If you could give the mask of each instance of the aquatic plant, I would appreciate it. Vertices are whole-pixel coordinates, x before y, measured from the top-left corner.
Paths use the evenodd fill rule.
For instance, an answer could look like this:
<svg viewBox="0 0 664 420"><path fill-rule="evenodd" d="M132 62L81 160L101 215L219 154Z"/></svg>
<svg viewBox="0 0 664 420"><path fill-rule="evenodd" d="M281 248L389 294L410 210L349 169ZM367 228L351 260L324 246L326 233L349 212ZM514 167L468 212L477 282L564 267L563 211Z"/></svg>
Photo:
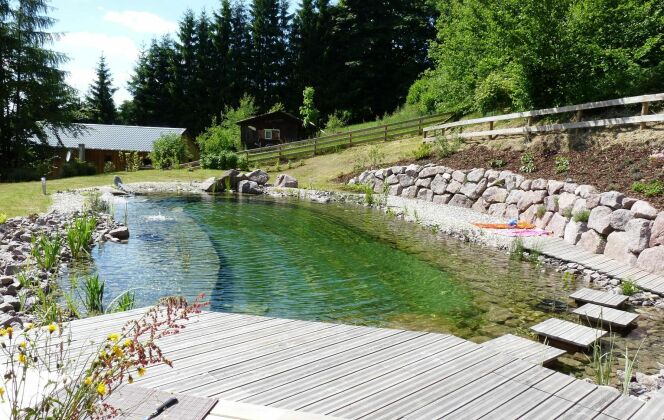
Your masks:
<svg viewBox="0 0 664 420"><path fill-rule="evenodd" d="M31 254L35 259L39 267L45 270L50 270L57 264L61 248L61 240L56 236L51 236L41 235L38 237L32 236L32 243Z"/></svg>
<svg viewBox="0 0 664 420"><path fill-rule="evenodd" d="M370 185L363 185L362 191L364 194L365 203L369 205L370 206L374 204L374 200L373 189Z"/></svg>
<svg viewBox="0 0 664 420"><path fill-rule="evenodd" d="M592 358L589 360L594 373L595 382L599 385L609 385L615 358L614 351L614 338L611 334L606 352L603 348L601 340L595 341L592 346Z"/></svg>
<svg viewBox="0 0 664 420"><path fill-rule="evenodd" d="M68 228L67 233L66 240L73 258L79 258L83 253L87 254L87 248L92 239L92 235L97 225L96 217L84 215L84 216L76 218Z"/></svg>
<svg viewBox="0 0 664 420"><path fill-rule="evenodd" d="M93 275L85 278L82 283L83 287L83 295L81 299L83 305L89 314L99 314L104 313L103 304L103 300L105 284L104 281L100 280L98 275Z"/></svg>
<svg viewBox="0 0 664 420"><path fill-rule="evenodd" d="M97 191L93 191L84 195L84 208L94 213L110 213L111 207L108 201L102 199L102 195Z"/></svg>
<svg viewBox="0 0 664 420"><path fill-rule="evenodd" d="M112 312L121 312L130 310L134 309L135 305L135 292L132 290L128 290L117 296L108 306L107 313Z"/></svg>
<svg viewBox="0 0 664 420"><path fill-rule="evenodd" d="M626 279L622 280L620 285L621 287L622 293L627 296L631 296L639 292L641 290L640 289L635 282L630 279Z"/></svg>
<svg viewBox="0 0 664 420"><path fill-rule="evenodd" d="M526 249L522 238L517 237L513 241L509 249L509 253L510 259L519 261L523 260Z"/></svg>
<svg viewBox="0 0 664 420"><path fill-rule="evenodd" d="M624 396L629 396L631 381L635 363L637 362L638 355L645 339L641 341L636 352L632 358L629 357L629 349L626 344L624 355L624 372L622 384L622 392Z"/></svg>

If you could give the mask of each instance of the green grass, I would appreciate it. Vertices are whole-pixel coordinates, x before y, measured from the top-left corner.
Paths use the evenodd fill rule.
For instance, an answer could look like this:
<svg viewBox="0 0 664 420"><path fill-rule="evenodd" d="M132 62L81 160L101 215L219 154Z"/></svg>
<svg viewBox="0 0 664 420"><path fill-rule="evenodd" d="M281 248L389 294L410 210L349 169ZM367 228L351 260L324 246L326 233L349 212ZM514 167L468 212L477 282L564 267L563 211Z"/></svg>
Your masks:
<svg viewBox="0 0 664 420"><path fill-rule="evenodd" d="M52 201L52 194L57 191L61 191L99 186L112 185L114 176L119 175L124 183L168 181L199 181L220 174L220 170L198 170L191 172L185 169L179 170L149 170L134 172L120 172L109 174L51 180L47 181L47 196L42 194L40 181L15 183L0 183L0 213L6 214L8 217L23 216L47 211Z"/></svg>

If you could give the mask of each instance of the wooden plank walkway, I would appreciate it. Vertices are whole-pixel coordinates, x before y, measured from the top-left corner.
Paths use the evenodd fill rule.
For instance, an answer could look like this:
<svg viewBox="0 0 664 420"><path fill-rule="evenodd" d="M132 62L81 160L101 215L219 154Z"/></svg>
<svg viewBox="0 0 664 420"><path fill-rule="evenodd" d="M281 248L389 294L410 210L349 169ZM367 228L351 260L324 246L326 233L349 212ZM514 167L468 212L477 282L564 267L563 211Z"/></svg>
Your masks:
<svg viewBox="0 0 664 420"><path fill-rule="evenodd" d="M633 313L589 303L582 306L574 310L573 313L579 315L580 320L584 321L592 325L605 325L614 328L623 329L627 328L634 323L639 316L638 314Z"/></svg>
<svg viewBox="0 0 664 420"><path fill-rule="evenodd" d="M621 280L633 280L641 289L664 296L664 276L658 275L611 259L603 255L590 253L582 248L568 243L559 238L534 238L524 238L524 246L529 249L538 251L545 255L569 262L580 264L588 268Z"/></svg>
<svg viewBox="0 0 664 420"><path fill-rule="evenodd" d="M606 307L615 308L620 308L628 300L628 296L595 290L587 288L582 288L571 294L570 297L577 302L590 303Z"/></svg>
<svg viewBox="0 0 664 420"><path fill-rule="evenodd" d="M578 324L568 321L555 318L550 318L530 328L540 336L551 340L551 344L555 345L559 342L582 348L587 348L597 340L606 335L607 331L593 328Z"/></svg>
<svg viewBox="0 0 664 420"><path fill-rule="evenodd" d="M510 334L507 334L481 344L483 348L506 354L536 364L545 364L555 360L559 357L566 353L566 351L528 339Z"/></svg>
<svg viewBox="0 0 664 420"><path fill-rule="evenodd" d="M222 313L205 312L191 317L181 333L160 339L159 344L175 367L159 366L150 367L145 376L136 380L138 385L164 391L217 398L242 404L242 410L250 404L315 415L328 415L339 418L479 418L551 418L569 413L584 412L594 418L609 409L618 418L627 418L642 407L642 401L630 398L620 405L594 403L602 398L583 400L598 391L598 387L521 359L451 335ZM112 314L71 322L72 342L85 354L92 354L96 349L88 341L102 342L109 333L119 331L126 321L137 317L140 311ZM218 403L211 419L224 417Z"/></svg>

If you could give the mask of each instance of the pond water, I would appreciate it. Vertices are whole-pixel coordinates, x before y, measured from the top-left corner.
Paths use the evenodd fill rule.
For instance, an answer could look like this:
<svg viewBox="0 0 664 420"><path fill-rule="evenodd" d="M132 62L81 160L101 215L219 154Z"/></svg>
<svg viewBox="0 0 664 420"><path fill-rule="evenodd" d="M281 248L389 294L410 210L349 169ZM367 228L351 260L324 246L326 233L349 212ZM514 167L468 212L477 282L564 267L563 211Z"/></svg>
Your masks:
<svg viewBox="0 0 664 420"><path fill-rule="evenodd" d="M430 231L359 206L323 205L303 201L260 197L218 196L214 197L165 196L129 198L127 204L116 204L116 219L127 220L132 235L128 244L105 243L92 249L92 267L106 283L105 304L127 289L135 290L137 307L155 303L159 297L178 294L193 299L200 293L207 294L212 310L308 320L315 320L452 333L477 342L509 333L526 334L530 326L551 316L552 302L564 301L569 292L560 273L530 263L512 260L503 252L443 237ZM654 368L656 360L664 361L662 331L652 336L652 325L661 325L661 318L643 317L651 337L647 344L648 368ZM564 362L566 369L590 374L582 356L577 355ZM631 347L637 347L645 329L639 327L628 341ZM567 285L575 290L580 284Z"/></svg>

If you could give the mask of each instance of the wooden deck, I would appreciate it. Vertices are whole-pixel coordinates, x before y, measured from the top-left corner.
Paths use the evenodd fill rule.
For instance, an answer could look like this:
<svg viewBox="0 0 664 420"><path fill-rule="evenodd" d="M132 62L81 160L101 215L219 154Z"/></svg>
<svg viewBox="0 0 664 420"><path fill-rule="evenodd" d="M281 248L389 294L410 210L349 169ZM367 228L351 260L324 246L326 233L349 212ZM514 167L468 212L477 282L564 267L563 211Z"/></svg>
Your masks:
<svg viewBox="0 0 664 420"><path fill-rule="evenodd" d="M601 325L610 326L611 328L626 329L636 321L639 316L638 314L633 313L589 303L582 306L574 310L573 313L579 315L580 320L588 323L591 325Z"/></svg>
<svg viewBox="0 0 664 420"><path fill-rule="evenodd" d="M621 307L629 297L627 296L586 288L582 288L570 295L570 298L578 302L590 303L606 307L615 308Z"/></svg>
<svg viewBox="0 0 664 420"><path fill-rule="evenodd" d="M536 250L541 253L564 261L580 264L588 268L610 276L623 280L630 280L635 282L641 289L664 296L664 276L658 275L617 261L600 254L594 254L587 251L580 247L572 245L558 238L526 238L523 243L527 248Z"/></svg>
<svg viewBox="0 0 664 420"><path fill-rule="evenodd" d="M566 351L531 340L510 334L508 334L481 344L481 347L518 358L536 364L546 364L555 360L562 355L566 353Z"/></svg>
<svg viewBox="0 0 664 420"><path fill-rule="evenodd" d="M540 336L550 340L552 344L561 343L567 344L583 349L587 348L600 338L607 334L607 331L602 330L589 327L564 320L554 318L550 318L530 328Z"/></svg>
<svg viewBox="0 0 664 420"><path fill-rule="evenodd" d="M583 418L595 417L626 419L642 408L642 401L607 393L605 389L520 359L450 335L221 313L205 312L193 317L181 333L162 339L160 345L175 367L159 366L149 368L146 376L136 381L138 385L171 392L218 398L224 400L342 418L480 418L550 418L583 414ZM71 325L73 345L92 354L88 340L102 341L110 332L119 331L124 322L142 312L138 310L75 321Z"/></svg>

